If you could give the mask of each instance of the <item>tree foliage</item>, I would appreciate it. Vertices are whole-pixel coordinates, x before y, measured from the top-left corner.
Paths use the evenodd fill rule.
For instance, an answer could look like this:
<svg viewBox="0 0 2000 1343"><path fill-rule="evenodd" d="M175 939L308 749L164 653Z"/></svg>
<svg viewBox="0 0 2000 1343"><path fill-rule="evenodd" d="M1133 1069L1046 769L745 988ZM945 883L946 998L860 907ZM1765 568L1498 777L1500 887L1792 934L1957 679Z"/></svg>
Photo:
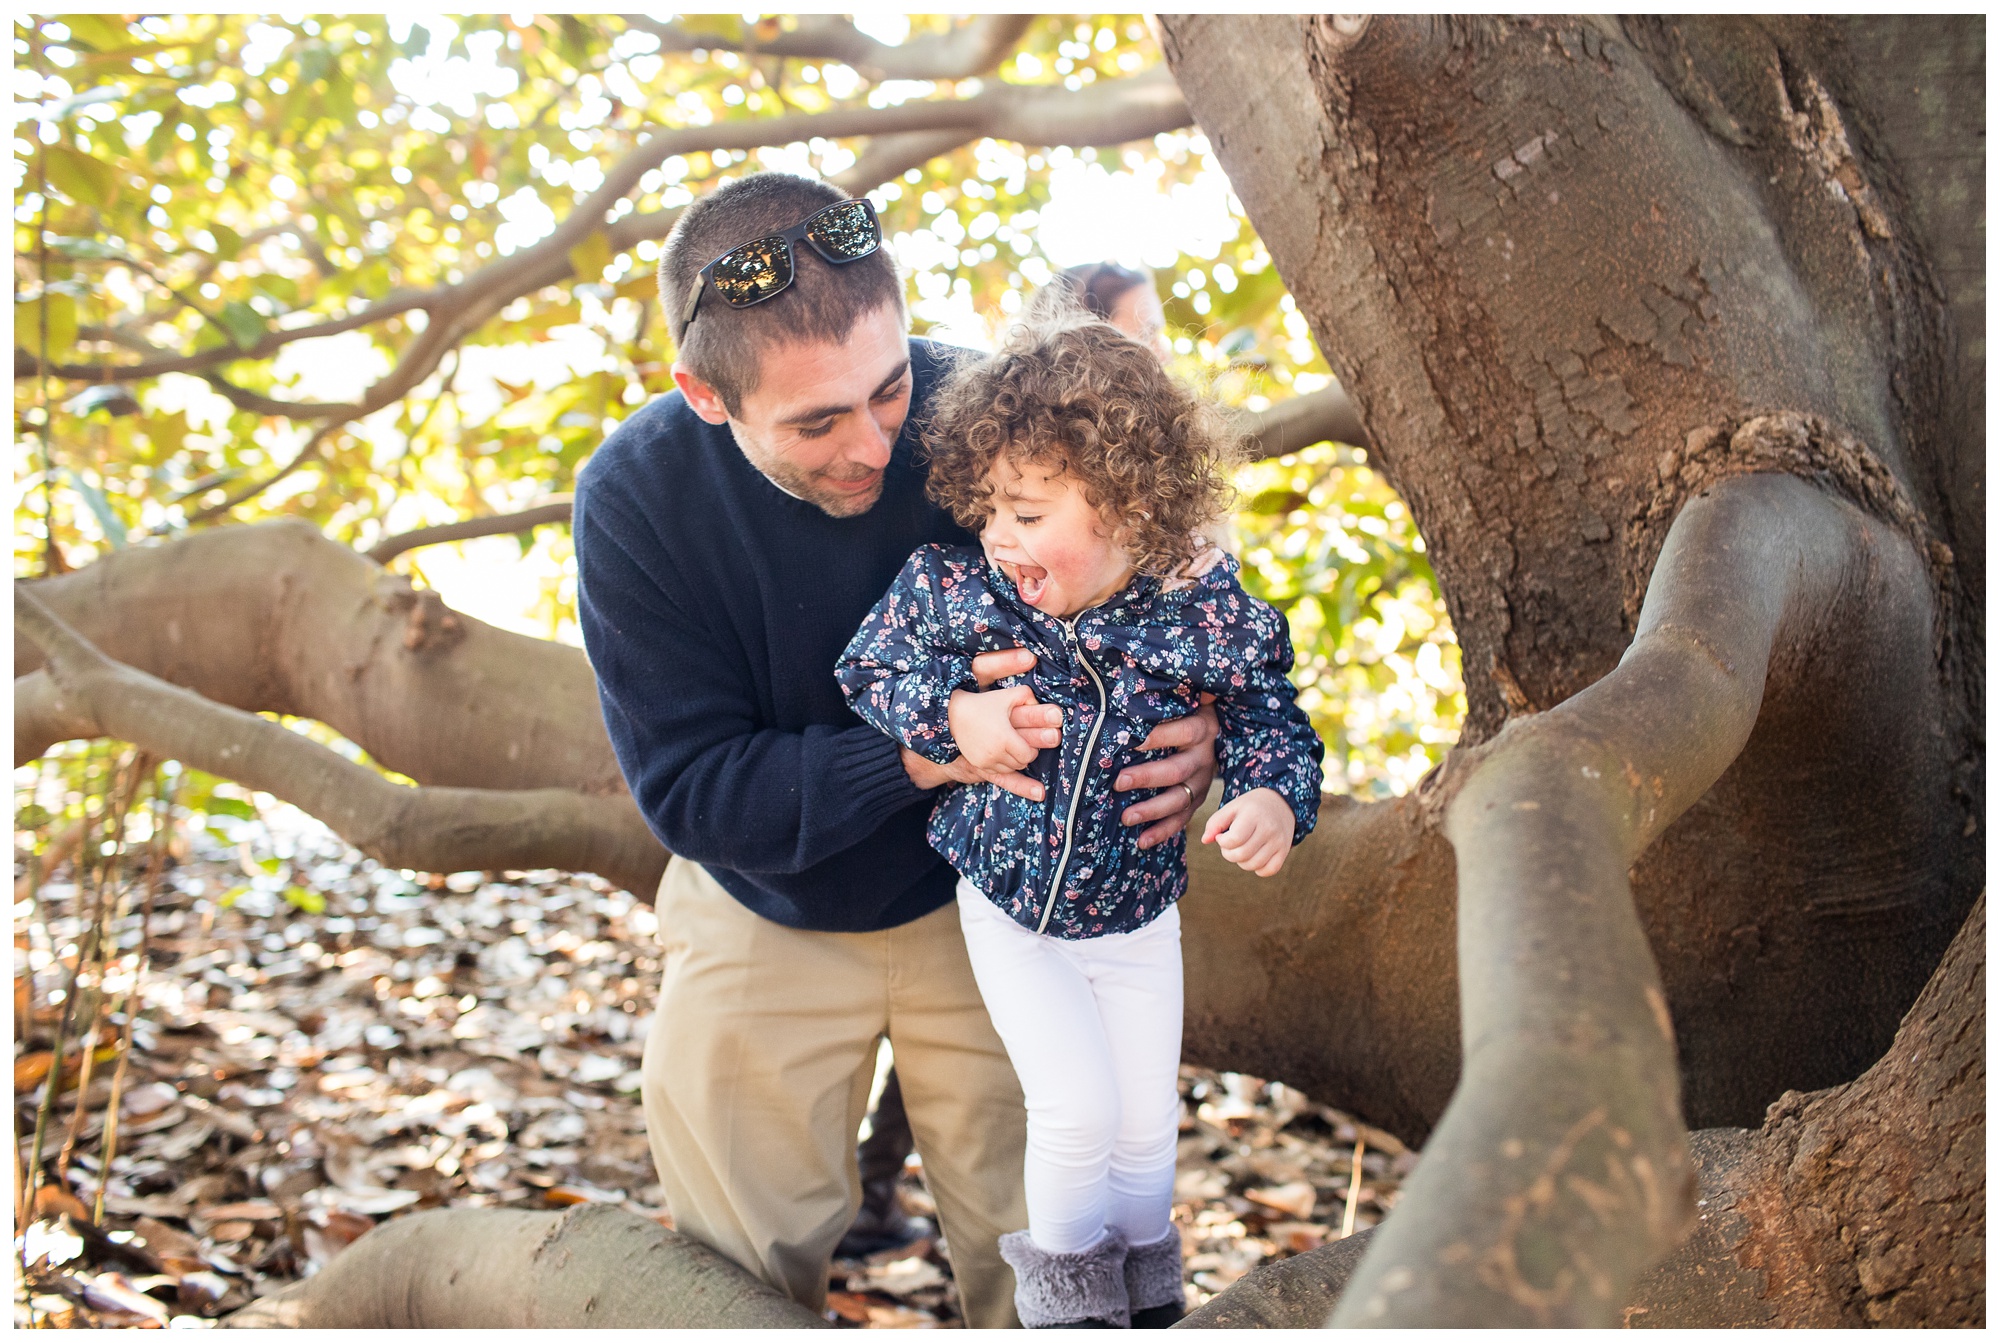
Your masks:
<svg viewBox="0 0 2000 1343"><path fill-rule="evenodd" d="M1330 380L1324 363L1200 133L1169 115L1171 128L1118 147L1090 148L1091 120L1130 89L1170 88L1148 26L1134 15L908 20L908 32L864 34L840 19L449 18L84 15L15 26L17 98L32 111L16 132L17 575L78 566L105 550L226 521L297 515L361 549L416 526L513 509L568 490L582 461L631 408L670 389L672 349L659 314L652 266L681 206L722 180L764 167L818 174L872 196L906 273L916 331L979 344L1075 251L1051 219L1167 198L1189 222L1175 239L1139 218L1123 259L1155 265L1180 371L1253 411ZM1332 781L1375 793L1408 786L1454 736L1459 708L1455 645L1408 513L1357 450L1326 447L1247 471L1240 534L1253 584L1291 614L1309 706L1344 764ZM522 535L525 626L572 641L573 567L563 530ZM1076 118L1040 142L965 132L969 109L992 104L1002 125ZM451 560L432 550L396 561L414 574Z"/></svg>

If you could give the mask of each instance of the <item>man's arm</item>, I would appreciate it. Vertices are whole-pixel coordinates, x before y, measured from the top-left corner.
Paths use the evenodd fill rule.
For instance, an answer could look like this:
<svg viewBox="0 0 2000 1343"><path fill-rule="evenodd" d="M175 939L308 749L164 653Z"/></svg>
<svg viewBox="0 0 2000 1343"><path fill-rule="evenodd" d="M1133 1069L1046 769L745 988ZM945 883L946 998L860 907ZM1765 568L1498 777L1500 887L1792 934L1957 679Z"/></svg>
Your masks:
<svg viewBox="0 0 2000 1343"><path fill-rule="evenodd" d="M904 770L895 744L870 727L814 727L798 733L758 727L749 671L727 641L713 637L675 585L666 557L650 552L644 565L632 553L650 541L650 529L620 516L613 501L597 499L587 488L579 492L574 527L579 574L579 621L598 682L608 731L635 801L661 842L685 857L742 872L795 873L857 843L922 796Z"/></svg>

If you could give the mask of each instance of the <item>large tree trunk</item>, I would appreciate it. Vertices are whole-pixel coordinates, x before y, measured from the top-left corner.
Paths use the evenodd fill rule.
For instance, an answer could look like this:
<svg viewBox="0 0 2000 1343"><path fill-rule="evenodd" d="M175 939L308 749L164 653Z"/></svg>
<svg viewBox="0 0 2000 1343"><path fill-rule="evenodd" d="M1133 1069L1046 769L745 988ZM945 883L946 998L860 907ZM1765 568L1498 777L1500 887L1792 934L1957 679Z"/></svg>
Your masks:
<svg viewBox="0 0 2000 1343"><path fill-rule="evenodd" d="M1811 1091L1850 1079L1879 1057L1983 885L1981 326L1978 183L1982 21L1550 20L1188 17L1164 20L1167 54L1195 113L1429 543L1465 657L1469 709L1464 746L1508 739L1501 726L1572 702L1627 656L1665 535L1689 502L1746 473L1801 475L1870 516L1879 530L1834 583L1777 629L1756 726L1724 774L1632 863L1631 897L1647 930L1683 1056L1682 1103L1695 1124L1750 1124L1780 1089ZM1563 1273L1595 1273L1583 1240L1519 1278L1507 1237L1409 1239L1503 1151L1446 1141L1448 1175L1414 1183L1362 1262L1342 1319L1454 1319L1498 1290L1493 1318L1559 1318L1586 1294L1606 1301L1618 1274L1562 1290ZM1475 889L1461 827L1458 850L1461 983L1508 964L1507 927L1467 921ZM1825 1164L1784 1191L1840 1201L1855 1172ZM1746 562L1731 596L1746 601L1786 579ZM1522 1100L1518 1122L1546 1138L1561 1121ZM1937 1177L1966 1194L1984 1172L1947 1169ZM1449 1269L1493 1251L1496 1277ZM1553 1222L1559 1240L1590 1220ZM1519 1004L1548 997L1524 982ZM1468 1013L1467 1042L1487 1027Z"/></svg>

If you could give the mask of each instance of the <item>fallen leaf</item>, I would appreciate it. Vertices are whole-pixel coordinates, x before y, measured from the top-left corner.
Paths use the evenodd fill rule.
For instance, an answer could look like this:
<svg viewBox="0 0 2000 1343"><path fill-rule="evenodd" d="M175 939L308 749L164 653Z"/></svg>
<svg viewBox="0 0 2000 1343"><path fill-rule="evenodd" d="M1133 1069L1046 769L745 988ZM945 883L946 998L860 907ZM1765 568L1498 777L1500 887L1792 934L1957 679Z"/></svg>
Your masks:
<svg viewBox="0 0 2000 1343"><path fill-rule="evenodd" d="M867 1324L870 1317L871 1303L861 1296L849 1292L829 1291L826 1298L826 1307L840 1318L858 1324Z"/></svg>
<svg viewBox="0 0 2000 1343"><path fill-rule="evenodd" d="M871 1304L868 1314L868 1327L882 1329L913 1328L935 1328L939 1322L936 1317L927 1312L897 1305Z"/></svg>
<svg viewBox="0 0 2000 1343"><path fill-rule="evenodd" d="M231 1285L226 1279L211 1271L204 1270L183 1274L178 1285L178 1301L183 1308L202 1312L222 1301L229 1293Z"/></svg>
<svg viewBox="0 0 2000 1343"><path fill-rule="evenodd" d="M899 1259L869 1270L860 1280L859 1285L868 1290L880 1291L895 1296L904 1296L931 1287L942 1285L946 1280L944 1272L926 1258L912 1256ZM850 1286L857 1284L850 1278Z"/></svg>
<svg viewBox="0 0 2000 1343"><path fill-rule="evenodd" d="M121 1274L112 1272L81 1280L86 1303L99 1309L115 1311L152 1319L164 1325L170 1315L167 1306L140 1290Z"/></svg>
<svg viewBox="0 0 2000 1343"><path fill-rule="evenodd" d="M543 1191L543 1197L550 1206L571 1206L583 1203L614 1203L623 1202L625 1197L621 1192L604 1190L593 1186L573 1183L556 1186Z"/></svg>
<svg viewBox="0 0 2000 1343"><path fill-rule="evenodd" d="M1283 1248L1294 1254L1305 1253L1318 1248L1327 1241L1331 1233L1328 1227L1320 1223L1293 1221L1272 1224L1264 1229L1264 1234Z"/></svg>
<svg viewBox="0 0 2000 1343"><path fill-rule="evenodd" d="M50 1217L66 1214L84 1223L92 1221L89 1209L71 1193L57 1185L44 1185L36 1191L34 1211L37 1218Z"/></svg>
<svg viewBox="0 0 2000 1343"><path fill-rule="evenodd" d="M255 1223L248 1221L235 1220L216 1223L209 1227L209 1237L220 1244L234 1244L248 1239L255 1232Z"/></svg>
<svg viewBox="0 0 2000 1343"><path fill-rule="evenodd" d="M137 1119L141 1119L158 1114L174 1104L178 1098L178 1093L171 1087L159 1082L148 1082L127 1091L122 1098L120 1108L124 1115Z"/></svg>
<svg viewBox="0 0 2000 1343"><path fill-rule="evenodd" d="M200 1243L195 1237L150 1216L141 1216L133 1226L136 1242L166 1271L184 1274L206 1270L206 1263Z"/></svg>
<svg viewBox="0 0 2000 1343"><path fill-rule="evenodd" d="M198 1218L212 1222L229 1221L276 1221L282 1218L283 1212L276 1203L266 1200L251 1200L198 1208L194 1215Z"/></svg>
<svg viewBox="0 0 2000 1343"><path fill-rule="evenodd" d="M40 1084L49 1072L53 1059L52 1051L42 1050L22 1055L14 1062L13 1085L17 1093L27 1091Z"/></svg>
<svg viewBox="0 0 2000 1343"><path fill-rule="evenodd" d="M354 1214L371 1216L388 1214L413 1205L422 1198L421 1190L383 1189L361 1190L325 1189L323 1196L328 1205L338 1210Z"/></svg>
<svg viewBox="0 0 2000 1343"><path fill-rule="evenodd" d="M1243 1197L1262 1206L1285 1214L1293 1220L1302 1221L1310 1218L1316 1203L1316 1195L1313 1185L1302 1180L1276 1186L1247 1190Z"/></svg>

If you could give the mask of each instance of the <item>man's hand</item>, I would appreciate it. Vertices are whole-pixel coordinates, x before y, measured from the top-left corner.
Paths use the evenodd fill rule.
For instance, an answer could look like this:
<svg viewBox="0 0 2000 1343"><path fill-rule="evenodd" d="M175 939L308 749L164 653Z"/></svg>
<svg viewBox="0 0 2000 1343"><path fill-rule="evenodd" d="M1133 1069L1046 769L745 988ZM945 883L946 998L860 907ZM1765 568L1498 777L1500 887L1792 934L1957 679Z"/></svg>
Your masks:
<svg viewBox="0 0 2000 1343"><path fill-rule="evenodd" d="M1274 789L1257 788L1238 796L1212 815L1203 832L1202 843L1217 842L1222 856L1227 860L1261 877L1270 877L1279 871L1291 849L1297 821L1289 804Z"/></svg>
<svg viewBox="0 0 2000 1343"><path fill-rule="evenodd" d="M1001 693L1011 697L1006 719L1016 743L1030 749L1019 765L983 769L972 764L963 754L942 766L903 747L900 755L907 774L917 788L927 790L949 783L991 782L1005 790L1032 801L1041 801L1046 793L1041 784L1019 772L1039 751L1060 745L1062 713L1058 706L1037 703L1028 687L1020 687ZM979 654L973 658L972 669L979 686L988 687L1000 680L1032 670L1037 658L1030 650L1017 648ZM970 699L985 698L961 691L954 695L951 726L963 752L967 743L958 726L960 695Z"/></svg>
<svg viewBox="0 0 2000 1343"><path fill-rule="evenodd" d="M1127 826L1151 823L1137 841L1143 850L1170 839L1185 828L1216 775L1214 742L1219 726L1212 702L1205 702L1194 714L1158 725L1141 745L1142 750L1173 750L1177 753L1164 759L1134 765L1122 771L1114 783L1114 790L1164 789L1160 794L1125 809L1120 819Z"/></svg>

